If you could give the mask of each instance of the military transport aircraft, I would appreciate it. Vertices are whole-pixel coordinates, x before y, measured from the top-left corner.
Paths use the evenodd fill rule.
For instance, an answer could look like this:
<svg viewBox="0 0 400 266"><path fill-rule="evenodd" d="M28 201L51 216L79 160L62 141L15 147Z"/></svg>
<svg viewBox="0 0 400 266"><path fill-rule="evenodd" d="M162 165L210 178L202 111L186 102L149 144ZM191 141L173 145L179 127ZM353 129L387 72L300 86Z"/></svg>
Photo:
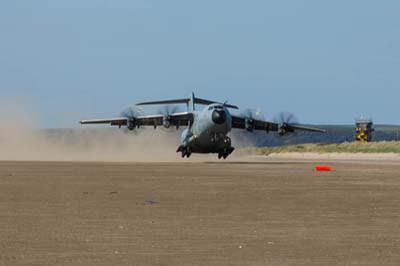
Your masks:
<svg viewBox="0 0 400 266"><path fill-rule="evenodd" d="M166 128L175 127L178 129L182 126L186 127L181 136L181 144L176 151L182 153L182 158L186 157L190 157L192 153L217 153L219 159L223 158L226 159L234 150L231 140L228 134L233 128L243 129L252 132L255 130L263 130L267 132L276 131L281 135L298 130L325 133L324 129L313 128L287 122L277 123L256 119L250 116L240 116L232 115L229 109L239 109L237 106L226 103L221 103L198 98L196 98L193 92L190 98L160 101L146 102L135 104L138 106L148 105L181 104L187 104L188 112L177 112L169 114L144 115L132 114L126 114L118 118L107 119L85 120L80 121L81 124L109 124L112 126L126 126L129 130L133 130L142 126L152 126L156 129L159 125ZM196 111L195 104L206 105L204 109L200 111Z"/></svg>

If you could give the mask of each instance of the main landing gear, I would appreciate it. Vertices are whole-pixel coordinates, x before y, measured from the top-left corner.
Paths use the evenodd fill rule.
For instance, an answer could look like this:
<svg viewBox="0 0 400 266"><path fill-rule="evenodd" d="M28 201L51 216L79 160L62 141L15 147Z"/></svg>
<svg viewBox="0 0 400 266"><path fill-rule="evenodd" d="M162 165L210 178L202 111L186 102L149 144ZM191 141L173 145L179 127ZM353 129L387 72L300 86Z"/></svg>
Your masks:
<svg viewBox="0 0 400 266"><path fill-rule="evenodd" d="M182 154L182 158L186 158L184 157L190 158L190 157L192 153L191 149L189 148L191 147L188 147L180 146L177 151L177 152L181 152Z"/></svg>
<svg viewBox="0 0 400 266"><path fill-rule="evenodd" d="M224 158L222 159L225 159L236 149L234 148L230 146L231 147L226 147L218 153L218 158L220 159Z"/></svg>

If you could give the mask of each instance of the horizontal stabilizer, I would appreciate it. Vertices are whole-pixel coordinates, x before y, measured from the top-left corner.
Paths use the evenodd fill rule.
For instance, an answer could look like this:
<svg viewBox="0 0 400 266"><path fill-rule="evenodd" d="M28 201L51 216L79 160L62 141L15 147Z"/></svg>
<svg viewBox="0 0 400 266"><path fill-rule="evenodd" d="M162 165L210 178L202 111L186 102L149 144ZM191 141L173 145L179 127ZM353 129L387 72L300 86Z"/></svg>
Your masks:
<svg viewBox="0 0 400 266"><path fill-rule="evenodd" d="M216 103L217 103L219 102L215 102L208 100L197 98L195 98L195 103L197 104L208 105ZM226 103L223 104L223 105L228 108L236 109L240 109L237 106L228 104ZM218 103L221 104L223 103Z"/></svg>
<svg viewBox="0 0 400 266"><path fill-rule="evenodd" d="M178 99L170 100L158 101L144 102L138 103L135 105L153 105L170 104L186 104L191 100L188 98L184 98L186 99Z"/></svg>
<svg viewBox="0 0 400 266"><path fill-rule="evenodd" d="M186 98L182 99L180 99L166 100L158 101L142 102L135 105L152 105L171 104L188 104L192 101L191 98ZM225 104L214 101L208 100L203 99L194 97L193 100L194 104L206 105L215 104L215 103L219 104L223 105L222 104L228 108L236 109L240 109L237 106L228 104L225 103Z"/></svg>

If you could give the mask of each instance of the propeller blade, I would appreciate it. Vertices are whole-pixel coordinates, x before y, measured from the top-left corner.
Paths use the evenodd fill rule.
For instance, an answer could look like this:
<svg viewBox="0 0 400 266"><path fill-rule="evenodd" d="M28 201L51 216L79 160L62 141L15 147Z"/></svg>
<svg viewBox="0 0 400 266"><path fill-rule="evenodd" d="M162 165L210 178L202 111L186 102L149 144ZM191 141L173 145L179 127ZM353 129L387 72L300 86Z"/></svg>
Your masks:
<svg viewBox="0 0 400 266"><path fill-rule="evenodd" d="M130 131L134 131L135 127L138 126L135 121L136 117L143 116L145 113L142 108L141 108L137 106L130 106L122 111L120 114L120 116L128 118L128 120L127 129Z"/></svg>
<svg viewBox="0 0 400 266"><path fill-rule="evenodd" d="M169 116L175 113L180 112L180 108L178 106L174 105L166 105L158 109L158 113L159 115L163 115L164 117L163 121L164 127L162 127L162 130L168 131L172 131L172 126L174 126L176 125L172 125L171 121L169 120Z"/></svg>
<svg viewBox="0 0 400 266"><path fill-rule="evenodd" d="M280 124L291 124L298 123L297 120L296 116L292 113L286 112L279 112L281 113L277 114L273 120L275 123Z"/></svg>

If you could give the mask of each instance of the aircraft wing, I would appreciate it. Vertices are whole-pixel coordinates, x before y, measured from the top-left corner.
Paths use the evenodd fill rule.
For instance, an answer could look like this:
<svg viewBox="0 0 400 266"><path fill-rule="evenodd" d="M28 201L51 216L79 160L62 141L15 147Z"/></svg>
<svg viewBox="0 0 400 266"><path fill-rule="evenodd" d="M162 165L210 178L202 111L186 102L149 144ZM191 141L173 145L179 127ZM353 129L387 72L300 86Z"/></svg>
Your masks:
<svg viewBox="0 0 400 266"><path fill-rule="evenodd" d="M80 121L80 124L109 124L112 126L127 126L129 122L133 122L135 126L153 126L155 127L164 125L166 118L171 125L187 126L193 119L193 114L189 112L184 112L180 113L175 113L167 116L161 115L147 115L129 118L127 117L123 117L107 119L103 119L85 120Z"/></svg>
<svg viewBox="0 0 400 266"><path fill-rule="evenodd" d="M311 127L303 125L295 124L290 124L292 125L288 125L295 130L305 131L321 133L325 133L327 132L326 129L322 129L313 127Z"/></svg>
<svg viewBox="0 0 400 266"><path fill-rule="evenodd" d="M121 125L127 125L128 118L124 117L119 117L121 118L102 119L84 120L82 120L78 123L83 124L102 124Z"/></svg>
<svg viewBox="0 0 400 266"><path fill-rule="evenodd" d="M232 127L240 129L247 129L248 131L257 130L263 130L268 132L271 131L279 131L284 133L289 132L293 132L296 130L313 132L326 133L326 130L297 124L280 124L272 122L253 119L247 119L242 117L236 116L232 116Z"/></svg>

